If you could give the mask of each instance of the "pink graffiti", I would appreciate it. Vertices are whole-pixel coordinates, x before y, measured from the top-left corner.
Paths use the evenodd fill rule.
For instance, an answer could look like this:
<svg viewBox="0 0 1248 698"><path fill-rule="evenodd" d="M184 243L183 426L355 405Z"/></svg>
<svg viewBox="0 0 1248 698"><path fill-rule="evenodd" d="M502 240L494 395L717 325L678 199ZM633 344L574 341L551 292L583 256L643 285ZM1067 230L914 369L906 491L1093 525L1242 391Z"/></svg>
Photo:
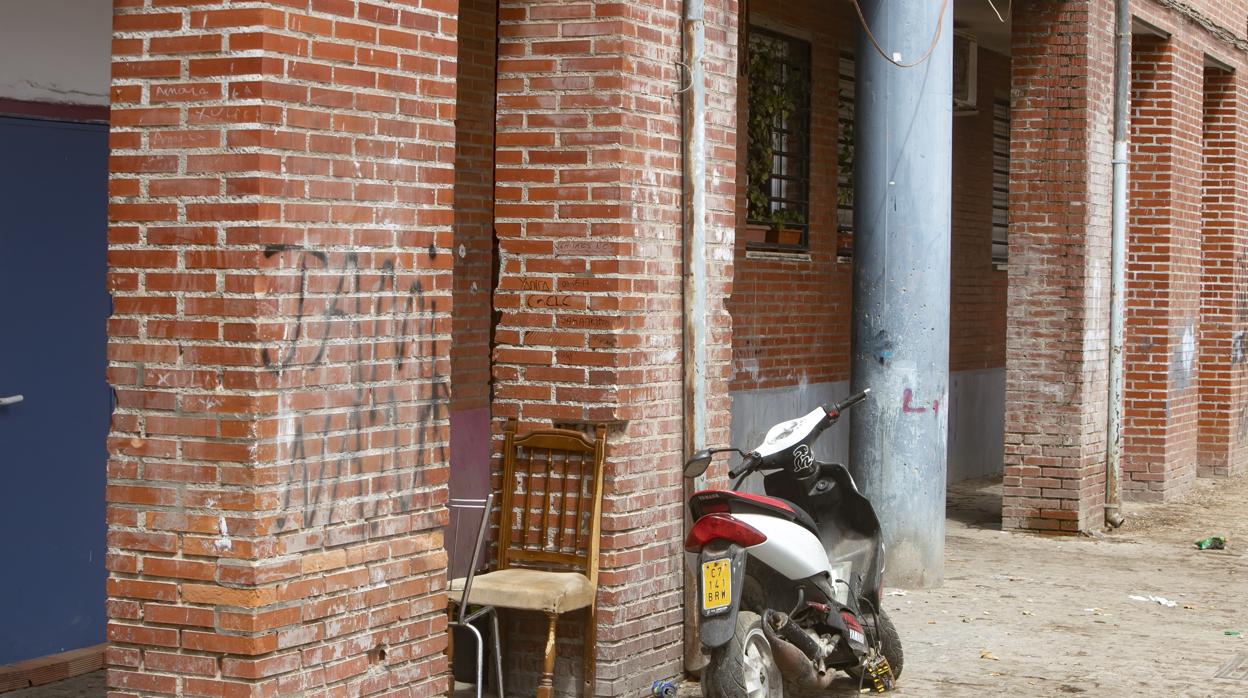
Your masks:
<svg viewBox="0 0 1248 698"><path fill-rule="evenodd" d="M913 392L911 388L906 388L903 393L903 402L902 407L903 413L912 414L927 413L927 407L917 406L912 406L911 402L913 398ZM931 407L935 415L939 415L940 402L938 399L933 401Z"/></svg>

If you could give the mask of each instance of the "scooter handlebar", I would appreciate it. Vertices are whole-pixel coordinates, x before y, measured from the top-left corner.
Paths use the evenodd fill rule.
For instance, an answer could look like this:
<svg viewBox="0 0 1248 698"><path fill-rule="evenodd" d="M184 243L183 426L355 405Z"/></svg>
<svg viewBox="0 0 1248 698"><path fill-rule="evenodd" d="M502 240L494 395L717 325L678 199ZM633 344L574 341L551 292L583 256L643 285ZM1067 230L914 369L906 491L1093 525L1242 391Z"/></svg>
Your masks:
<svg viewBox="0 0 1248 698"><path fill-rule="evenodd" d="M847 409L865 400L871 392L871 388L867 388L853 395L852 395L837 403L825 407L825 411L832 416L838 416Z"/></svg>
<svg viewBox="0 0 1248 698"><path fill-rule="evenodd" d="M745 473L755 468L760 461L753 453L746 454L741 463L737 468L729 470L728 475L729 479L735 479Z"/></svg>

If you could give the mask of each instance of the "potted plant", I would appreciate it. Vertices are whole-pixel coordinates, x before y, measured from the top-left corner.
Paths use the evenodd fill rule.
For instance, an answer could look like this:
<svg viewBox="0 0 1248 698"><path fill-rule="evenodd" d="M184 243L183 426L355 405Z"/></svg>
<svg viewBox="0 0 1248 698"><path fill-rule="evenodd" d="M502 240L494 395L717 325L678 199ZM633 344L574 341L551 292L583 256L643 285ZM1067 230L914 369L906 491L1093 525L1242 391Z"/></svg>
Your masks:
<svg viewBox="0 0 1248 698"><path fill-rule="evenodd" d="M801 225L805 222L801 216L790 210L780 209L772 213L769 219L770 226L766 236L766 242L783 246L793 246L800 245L803 232Z"/></svg>

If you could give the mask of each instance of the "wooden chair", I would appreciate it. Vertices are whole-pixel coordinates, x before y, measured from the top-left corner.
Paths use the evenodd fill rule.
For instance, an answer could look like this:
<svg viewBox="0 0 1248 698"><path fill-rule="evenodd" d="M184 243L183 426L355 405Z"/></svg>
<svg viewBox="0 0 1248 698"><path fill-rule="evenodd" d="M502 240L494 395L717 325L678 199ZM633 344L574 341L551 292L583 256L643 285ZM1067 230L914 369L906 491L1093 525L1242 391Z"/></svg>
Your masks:
<svg viewBox="0 0 1248 698"><path fill-rule="evenodd" d="M542 677L537 690L537 698L552 698L555 655L555 637L558 615L586 608L583 695L592 698L595 686L595 639L603 465L605 456L605 425L596 426L594 440L575 430L544 429L517 436L514 418L506 423L498 551L498 570L476 576L468 598L469 603L546 613L548 626Z"/></svg>

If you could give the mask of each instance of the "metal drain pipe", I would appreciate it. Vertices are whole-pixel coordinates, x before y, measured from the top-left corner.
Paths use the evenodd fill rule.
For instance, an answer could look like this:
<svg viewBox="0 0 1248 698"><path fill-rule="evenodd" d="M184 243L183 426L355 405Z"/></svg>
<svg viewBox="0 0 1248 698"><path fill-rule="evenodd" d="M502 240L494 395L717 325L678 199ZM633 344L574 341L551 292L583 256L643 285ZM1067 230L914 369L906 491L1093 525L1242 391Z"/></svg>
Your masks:
<svg viewBox="0 0 1248 698"><path fill-rule="evenodd" d="M1116 51L1114 93L1113 187L1112 192L1110 357L1108 389L1105 524L1114 529L1122 525L1120 479L1122 447L1122 425L1124 401L1125 289L1126 241L1128 185L1128 140L1129 136L1131 19L1130 0L1116 0Z"/></svg>
<svg viewBox="0 0 1248 698"><path fill-rule="evenodd" d="M707 304L708 282L706 247L707 198L706 193L706 113L704 0L684 0L682 57L684 68L681 72L683 217L682 229L683 321L683 458L688 458L697 450L707 446ZM683 597L685 669L691 672L700 671L704 663L697 631L697 576L685 568ZM704 487L705 475L692 481L685 480L683 502L696 490ZM692 524L687 508L682 507L686 534Z"/></svg>

